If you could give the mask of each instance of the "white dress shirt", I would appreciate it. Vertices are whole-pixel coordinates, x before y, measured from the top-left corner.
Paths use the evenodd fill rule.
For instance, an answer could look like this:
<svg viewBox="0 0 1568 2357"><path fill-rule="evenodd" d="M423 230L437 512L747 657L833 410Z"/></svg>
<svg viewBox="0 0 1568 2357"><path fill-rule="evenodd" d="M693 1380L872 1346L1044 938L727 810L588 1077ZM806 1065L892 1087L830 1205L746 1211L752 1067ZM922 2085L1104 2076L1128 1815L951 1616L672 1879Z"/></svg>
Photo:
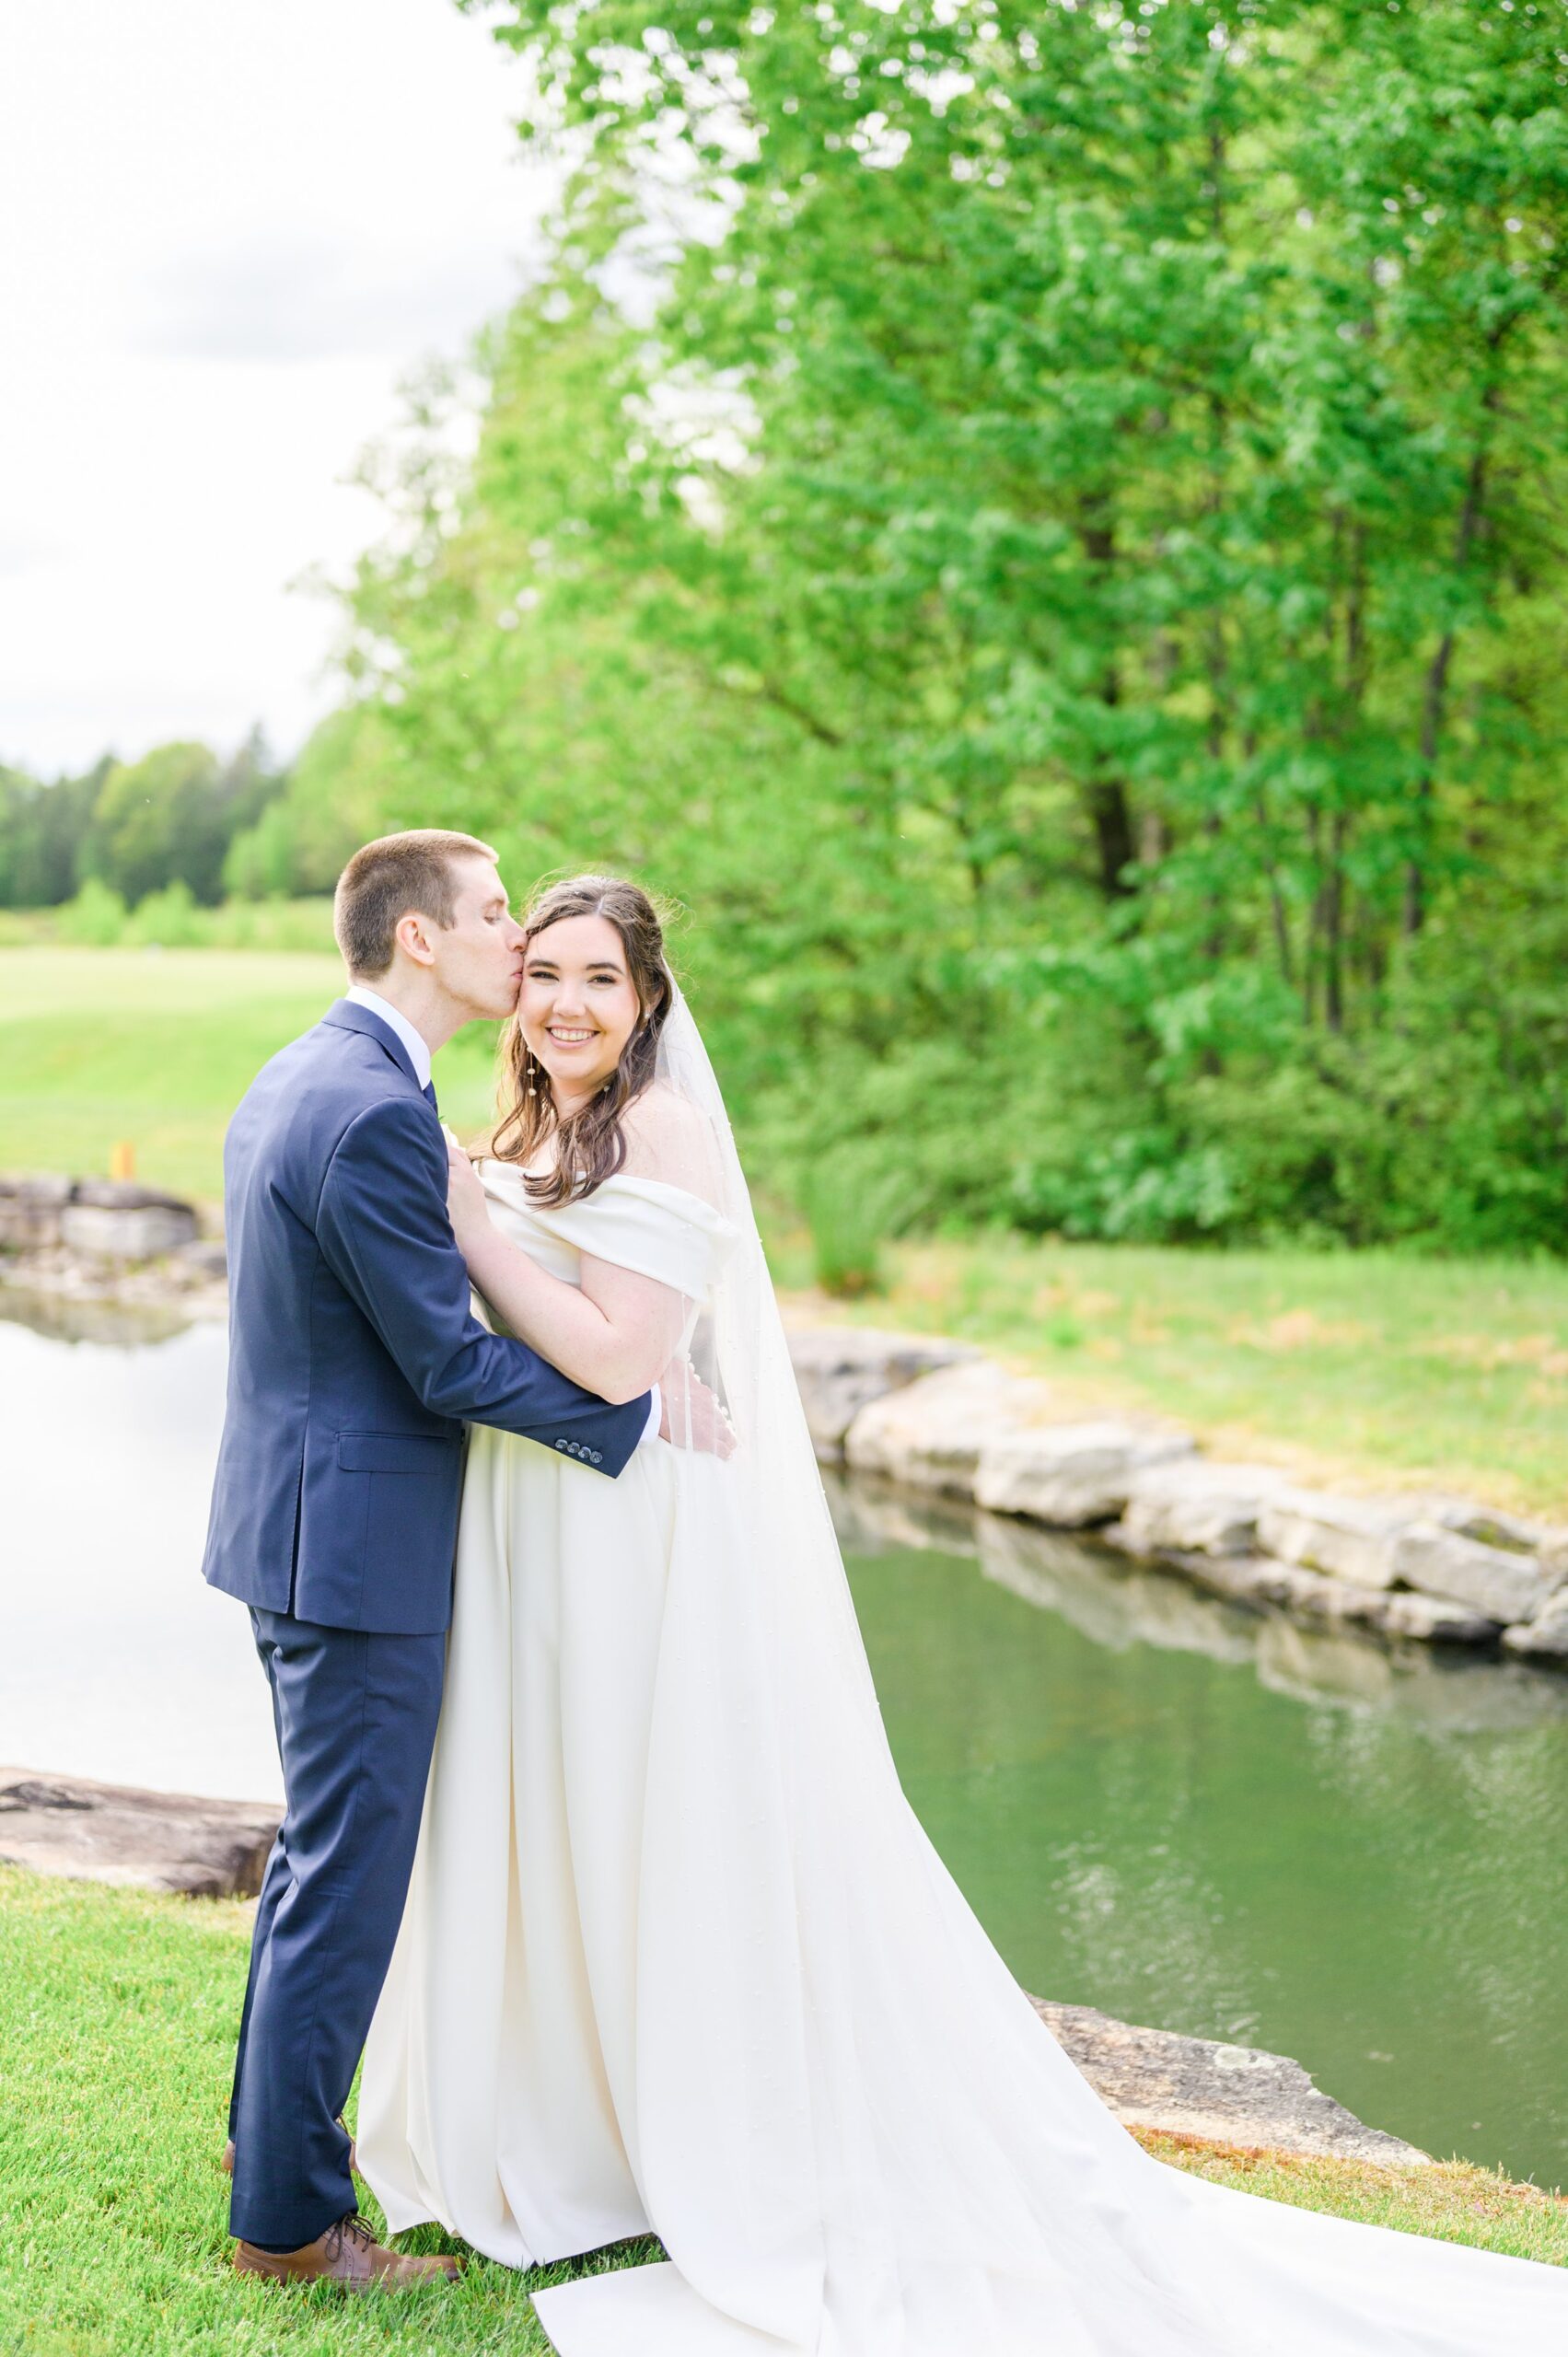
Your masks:
<svg viewBox="0 0 1568 2357"><path fill-rule="evenodd" d="M423 1036L403 1014L369 986L354 982L344 993L347 999L373 1013L392 1030L409 1055L419 1086L423 1089L430 1084L432 1069L431 1050Z"/></svg>
<svg viewBox="0 0 1568 2357"><path fill-rule="evenodd" d="M345 998L371 1012L392 1030L408 1053L418 1085L423 1089L430 1085L432 1071L431 1050L423 1036L401 1011L366 984L354 983L346 990ZM651 1386L649 1420L638 1446L658 1439L662 1414L662 1400L658 1386Z"/></svg>

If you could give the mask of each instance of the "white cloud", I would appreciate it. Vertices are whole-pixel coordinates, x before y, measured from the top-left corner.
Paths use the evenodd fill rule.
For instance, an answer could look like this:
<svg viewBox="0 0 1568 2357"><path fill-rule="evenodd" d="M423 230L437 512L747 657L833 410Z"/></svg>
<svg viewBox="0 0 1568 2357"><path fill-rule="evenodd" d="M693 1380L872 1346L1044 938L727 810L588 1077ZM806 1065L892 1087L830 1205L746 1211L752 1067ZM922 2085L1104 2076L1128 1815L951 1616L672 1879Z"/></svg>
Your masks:
<svg viewBox="0 0 1568 2357"><path fill-rule="evenodd" d="M259 716L287 750L333 698L321 671L335 625L330 610L286 586L313 563L343 564L377 526L373 503L343 482L361 447L393 422L397 378L432 347L451 352L518 286L552 185L541 167L523 164L513 122L523 103L522 67L445 0L278 0L244 12L226 0L77 0L70 9L7 10L0 30L0 435L7 482L0 536L0 756L44 768L84 765L107 745L129 755L168 735L200 734L230 744Z"/></svg>
<svg viewBox="0 0 1568 2357"><path fill-rule="evenodd" d="M390 259L367 240L280 238L183 256L157 276L144 337L145 348L174 357L286 363L354 354L405 352L421 343L450 347L462 343L496 297L494 256L482 250Z"/></svg>

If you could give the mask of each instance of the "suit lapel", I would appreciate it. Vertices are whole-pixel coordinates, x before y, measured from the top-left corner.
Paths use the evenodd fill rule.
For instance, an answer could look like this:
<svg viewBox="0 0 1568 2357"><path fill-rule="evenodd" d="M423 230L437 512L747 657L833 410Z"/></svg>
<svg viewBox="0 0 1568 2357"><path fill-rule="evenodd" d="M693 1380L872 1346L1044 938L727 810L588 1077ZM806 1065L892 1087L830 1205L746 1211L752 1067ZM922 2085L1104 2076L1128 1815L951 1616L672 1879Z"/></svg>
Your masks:
<svg viewBox="0 0 1568 2357"><path fill-rule="evenodd" d="M343 998L334 1004L321 1019L325 1027L354 1032L370 1039L379 1045L417 1090L420 1085L406 1050L393 1030L369 1009Z"/></svg>

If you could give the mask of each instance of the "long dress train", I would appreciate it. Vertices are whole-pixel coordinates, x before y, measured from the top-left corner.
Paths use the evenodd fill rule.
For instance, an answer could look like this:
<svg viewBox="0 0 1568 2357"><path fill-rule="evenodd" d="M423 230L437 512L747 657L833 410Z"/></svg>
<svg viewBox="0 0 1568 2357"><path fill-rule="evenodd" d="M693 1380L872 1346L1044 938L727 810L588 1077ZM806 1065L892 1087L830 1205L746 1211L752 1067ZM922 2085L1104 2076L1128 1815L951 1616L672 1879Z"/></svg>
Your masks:
<svg viewBox="0 0 1568 2357"><path fill-rule="evenodd" d="M699 1043L669 1072L724 1145L720 1163L666 1151L563 1210L538 1211L504 1165L481 1166L495 1219L556 1274L572 1279L585 1252L666 1282L703 1320L742 1443L728 1464L655 1443L614 1482L524 1442L477 1430L468 1457L447 1692L406 1915L366 2053L359 2126L360 2161L395 2230L435 2217L495 2259L524 2267L655 2231L669 2261L592 2276L537 2296L540 2316L562 2357L1556 2357L1568 2349L1568 2271L1295 2210L1186 2177L1145 2156L1067 2060L999 1959L904 1801L889 1754L749 1218Z"/></svg>

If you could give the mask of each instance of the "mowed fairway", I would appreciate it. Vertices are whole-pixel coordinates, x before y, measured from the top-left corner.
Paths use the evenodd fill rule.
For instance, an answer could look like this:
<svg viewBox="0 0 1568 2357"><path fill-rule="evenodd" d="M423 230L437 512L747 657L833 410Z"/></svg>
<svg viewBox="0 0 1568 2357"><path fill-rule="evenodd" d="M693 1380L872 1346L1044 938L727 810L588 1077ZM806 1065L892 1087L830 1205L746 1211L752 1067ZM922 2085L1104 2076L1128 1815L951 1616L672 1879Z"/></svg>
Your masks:
<svg viewBox="0 0 1568 2357"><path fill-rule="evenodd" d="M222 1137L235 1106L262 1062L320 1016L343 989L343 967L334 956L213 949L65 948L52 946L0 950L0 1169L103 1174L117 1140L134 1144L137 1176L151 1183L211 1201L222 1195ZM444 1051L436 1069L443 1112L462 1131L480 1125L491 1102L493 1039L482 1028Z"/></svg>

